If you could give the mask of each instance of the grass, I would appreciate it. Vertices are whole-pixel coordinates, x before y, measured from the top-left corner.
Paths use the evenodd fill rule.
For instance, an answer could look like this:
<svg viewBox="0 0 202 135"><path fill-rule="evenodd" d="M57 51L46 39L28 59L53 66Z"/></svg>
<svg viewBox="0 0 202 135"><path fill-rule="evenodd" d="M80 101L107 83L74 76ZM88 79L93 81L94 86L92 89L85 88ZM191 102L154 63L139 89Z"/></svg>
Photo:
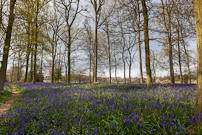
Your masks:
<svg viewBox="0 0 202 135"><path fill-rule="evenodd" d="M0 106L5 103L8 99L10 96L11 98L12 92L12 86L10 85L7 87L3 89L5 90L1 91L0 92Z"/></svg>
<svg viewBox="0 0 202 135"><path fill-rule="evenodd" d="M0 134L66 134L68 135L77 134L83 135L90 134L106 135L111 134L124 135L149 134L160 135L165 134L170 135L181 134L179 135L189 134L192 132L196 134L201 134L201 128L195 125L197 119L194 115L196 90L196 85L157 85L150 90L146 89L146 85L139 85L130 84L126 85L122 84L96 84L92 85L88 84L76 85L69 87L69 85L57 84L41 84L34 87L30 84L30 89L25 85L19 85L26 88L21 93L19 97L13 104L7 115L1 116L0 121Z"/></svg>

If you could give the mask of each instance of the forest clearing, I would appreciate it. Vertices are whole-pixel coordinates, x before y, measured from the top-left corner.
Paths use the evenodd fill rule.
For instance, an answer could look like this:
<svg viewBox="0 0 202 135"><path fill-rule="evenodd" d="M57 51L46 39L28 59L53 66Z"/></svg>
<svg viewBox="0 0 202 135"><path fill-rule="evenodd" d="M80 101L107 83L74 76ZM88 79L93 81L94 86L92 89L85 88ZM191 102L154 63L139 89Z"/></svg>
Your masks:
<svg viewBox="0 0 202 135"><path fill-rule="evenodd" d="M196 90L196 85L174 85L156 84L149 91L144 84L70 84L44 84L46 83L31 84L27 83L14 85L22 90L17 100L12 105L6 115L2 115L0 119L0 134L62 134L96 134L100 135L109 134L125 134L129 135L142 134L160 134L158 135L167 134L169 135L174 134L201 134L202 132L201 128L196 127L197 118L194 117Z"/></svg>
<svg viewBox="0 0 202 135"><path fill-rule="evenodd" d="M157 135L202 135L202 5L202 0L0 0L0 135L100 135L146 135L150 134Z"/></svg>

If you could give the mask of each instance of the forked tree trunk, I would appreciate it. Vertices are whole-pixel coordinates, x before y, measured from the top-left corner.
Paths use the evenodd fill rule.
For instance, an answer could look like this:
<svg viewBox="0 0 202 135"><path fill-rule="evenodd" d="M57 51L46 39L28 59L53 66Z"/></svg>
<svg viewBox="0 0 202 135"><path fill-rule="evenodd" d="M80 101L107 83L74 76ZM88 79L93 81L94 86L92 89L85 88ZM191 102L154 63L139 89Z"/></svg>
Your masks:
<svg viewBox="0 0 202 135"><path fill-rule="evenodd" d="M148 13L145 0L141 0L143 9L144 21L144 36L145 46L146 64L147 80L147 88L150 89L152 85L151 71L150 64L150 54L149 43L149 39L148 24L148 16L147 11Z"/></svg>
<svg viewBox="0 0 202 135"><path fill-rule="evenodd" d="M14 19L14 9L16 0L10 0L10 12L8 24L6 35L5 44L3 52L3 59L2 64L0 70L0 91L2 91L4 87L4 84L6 80L6 73L8 61L9 50L10 48L10 43L12 31Z"/></svg>
<svg viewBox="0 0 202 135"><path fill-rule="evenodd" d="M197 55L198 61L197 78L197 87L196 104L196 111L195 109L196 115L197 115L202 113L202 54L201 56L202 52L202 8L201 4L202 6L202 1L200 0L194 0L195 17L196 27L197 44L197 51L198 57Z"/></svg>

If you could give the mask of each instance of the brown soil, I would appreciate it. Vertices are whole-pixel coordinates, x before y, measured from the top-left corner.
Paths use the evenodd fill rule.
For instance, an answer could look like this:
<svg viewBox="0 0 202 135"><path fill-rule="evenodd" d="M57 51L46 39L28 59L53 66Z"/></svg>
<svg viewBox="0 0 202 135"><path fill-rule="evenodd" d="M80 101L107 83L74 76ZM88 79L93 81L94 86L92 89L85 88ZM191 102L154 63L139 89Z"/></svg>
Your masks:
<svg viewBox="0 0 202 135"><path fill-rule="evenodd" d="M12 103L19 95L19 93L14 90L16 90L15 86L12 86L13 90L12 91L12 96L9 98L8 99L4 105L3 103L0 107L0 117L2 114L6 114L6 110L7 112L8 108L9 110Z"/></svg>

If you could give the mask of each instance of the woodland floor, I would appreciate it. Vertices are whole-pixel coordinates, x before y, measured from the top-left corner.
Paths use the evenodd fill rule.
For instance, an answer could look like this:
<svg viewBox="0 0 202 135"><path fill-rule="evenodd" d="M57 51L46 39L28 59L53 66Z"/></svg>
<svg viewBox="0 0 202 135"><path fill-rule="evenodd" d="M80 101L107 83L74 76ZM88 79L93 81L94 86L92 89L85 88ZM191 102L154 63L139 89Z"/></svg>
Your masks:
<svg viewBox="0 0 202 135"><path fill-rule="evenodd" d="M18 91L17 93L16 90L15 86L12 86L12 96L9 98L8 99L4 105L3 103L0 107L0 117L2 114L6 114L6 110L7 112L8 108L9 110L12 103L19 95Z"/></svg>

